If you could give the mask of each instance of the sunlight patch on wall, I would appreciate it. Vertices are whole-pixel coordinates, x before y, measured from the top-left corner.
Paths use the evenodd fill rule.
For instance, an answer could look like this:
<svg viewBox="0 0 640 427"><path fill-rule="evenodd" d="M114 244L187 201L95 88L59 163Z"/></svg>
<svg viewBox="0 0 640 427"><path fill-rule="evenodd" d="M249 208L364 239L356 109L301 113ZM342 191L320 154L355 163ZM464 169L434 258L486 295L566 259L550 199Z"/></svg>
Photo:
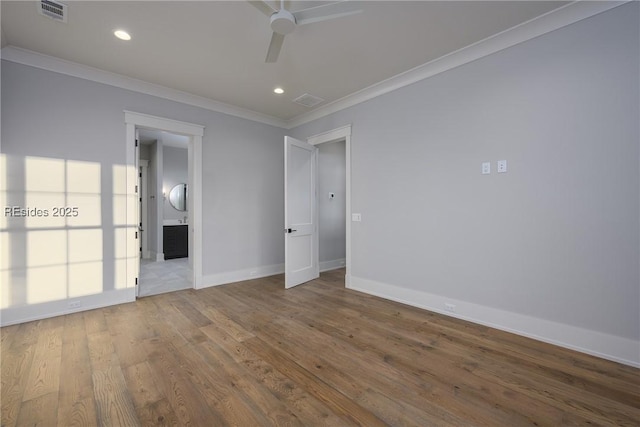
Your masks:
<svg viewBox="0 0 640 427"><path fill-rule="evenodd" d="M46 209L48 214L47 216L27 216L24 220L24 224L28 229L41 228L60 228L65 226L65 216L54 215L51 207L64 207L66 202L64 193L60 193L33 191L29 191L24 194L24 207L34 209L38 209L42 211Z"/></svg>
<svg viewBox="0 0 640 427"><path fill-rule="evenodd" d="M55 265L57 266L39 267L32 267L27 270L27 305L65 299L67 298L67 265Z"/></svg>
<svg viewBox="0 0 640 427"><path fill-rule="evenodd" d="M128 287L127 276L127 259L116 259L114 263L115 270L114 279L114 289L124 289Z"/></svg>
<svg viewBox="0 0 640 427"><path fill-rule="evenodd" d="M114 260L104 257L104 225L102 215L102 183L100 163L74 160L14 156L2 154L0 158L1 175L0 190L3 213L0 231L0 308L43 303L105 292L104 276L106 268L112 269ZM125 253L127 245L124 241L121 245Z"/></svg>
<svg viewBox="0 0 640 427"><path fill-rule="evenodd" d="M121 289L133 286L138 271L133 271L132 263L138 261L138 256L139 250L137 245L139 241L134 238L135 228L131 227L123 227L114 229L115 270L114 281L114 288Z"/></svg>
<svg viewBox="0 0 640 427"><path fill-rule="evenodd" d="M10 306L10 302L12 299L11 288L10 283L11 283L8 270L2 270L0 273L0 308L4 309Z"/></svg>
<svg viewBox="0 0 640 427"><path fill-rule="evenodd" d="M24 161L25 163L25 187L28 192L45 192L60 193L64 194L65 190L65 160L34 157L26 157Z"/></svg>
<svg viewBox="0 0 640 427"><path fill-rule="evenodd" d="M94 162L74 161L68 160L66 165L67 167L67 186L66 191L69 193L86 193L95 195L100 194L101 188L100 165Z"/></svg>
<svg viewBox="0 0 640 427"><path fill-rule="evenodd" d="M102 229L83 229L79 230L68 230L69 254L68 263L74 263L92 261L101 261L103 258L103 254Z"/></svg>
<svg viewBox="0 0 640 427"><path fill-rule="evenodd" d="M100 293L103 287L103 254L102 229L84 229L82 230L68 230L69 250L69 297L75 297Z"/></svg>
<svg viewBox="0 0 640 427"><path fill-rule="evenodd" d="M113 169L113 217L114 225L119 226L136 226L137 216L135 209L128 209L133 212L133 216L128 212L127 205L131 203L137 203L137 195L128 195L127 190L127 179L131 183L137 182L137 176L135 173L135 168L129 167L122 165L115 165ZM133 178L130 171L133 170Z"/></svg>
<svg viewBox="0 0 640 427"><path fill-rule="evenodd" d="M114 194L113 199L113 219L114 225L122 226L127 225L127 215L126 211L127 205L127 196Z"/></svg>
<svg viewBox="0 0 640 427"><path fill-rule="evenodd" d="M0 234L0 271L4 271L10 269L12 259L11 254L9 243L10 236L8 232L2 231Z"/></svg>
<svg viewBox="0 0 640 427"><path fill-rule="evenodd" d="M101 260L96 262L74 263L69 265L69 286L68 297L70 298L101 293L103 289L103 264Z"/></svg>
<svg viewBox="0 0 640 427"><path fill-rule="evenodd" d="M66 207L77 208L78 212L78 216L66 216L67 225L71 227L99 227L102 225L101 194L89 194L67 193L66 200Z"/></svg>
<svg viewBox="0 0 640 427"><path fill-rule="evenodd" d="M123 165L114 165L112 169L113 185L113 189L112 187L113 194L119 194L123 195L127 194L127 166Z"/></svg>
<svg viewBox="0 0 640 427"><path fill-rule="evenodd" d="M52 265L59 265L66 264L67 260L67 232L64 230L49 230L45 231L29 231L27 234L27 251L26 268L37 267Z"/></svg>

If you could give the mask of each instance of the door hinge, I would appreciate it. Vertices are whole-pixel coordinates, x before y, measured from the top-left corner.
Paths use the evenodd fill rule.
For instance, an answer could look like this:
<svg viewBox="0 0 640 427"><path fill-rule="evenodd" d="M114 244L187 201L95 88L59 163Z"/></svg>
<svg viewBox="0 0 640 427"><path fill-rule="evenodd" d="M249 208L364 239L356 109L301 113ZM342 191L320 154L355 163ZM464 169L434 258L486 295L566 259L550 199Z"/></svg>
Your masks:
<svg viewBox="0 0 640 427"><path fill-rule="evenodd" d="M139 143L139 142L136 138L135 143L135 147L138 147Z"/></svg>
<svg viewBox="0 0 640 427"><path fill-rule="evenodd" d="M135 193L138 193L138 187L136 184L135 189Z"/></svg>
<svg viewBox="0 0 640 427"><path fill-rule="evenodd" d="M135 239L138 239L138 233L136 230L135 235Z"/></svg>
<svg viewBox="0 0 640 427"><path fill-rule="evenodd" d="M138 283L138 279L136 276L135 280L135 284L137 287Z"/></svg>

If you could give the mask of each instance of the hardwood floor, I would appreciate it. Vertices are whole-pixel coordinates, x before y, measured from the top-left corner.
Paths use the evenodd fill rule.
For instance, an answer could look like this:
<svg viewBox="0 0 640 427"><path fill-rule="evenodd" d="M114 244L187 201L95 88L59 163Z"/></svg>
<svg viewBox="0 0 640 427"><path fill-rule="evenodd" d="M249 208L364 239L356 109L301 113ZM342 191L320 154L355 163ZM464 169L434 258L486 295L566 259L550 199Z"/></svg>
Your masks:
<svg viewBox="0 0 640 427"><path fill-rule="evenodd" d="M640 370L492 329L347 290L343 282L344 270L335 270L310 283L285 291L282 275L196 291L189 290L143 298L133 303L1 328L2 426L150 426L155 425L236 426L352 426L508 426L541 425L554 426L597 425L639 426L640 414Z"/></svg>

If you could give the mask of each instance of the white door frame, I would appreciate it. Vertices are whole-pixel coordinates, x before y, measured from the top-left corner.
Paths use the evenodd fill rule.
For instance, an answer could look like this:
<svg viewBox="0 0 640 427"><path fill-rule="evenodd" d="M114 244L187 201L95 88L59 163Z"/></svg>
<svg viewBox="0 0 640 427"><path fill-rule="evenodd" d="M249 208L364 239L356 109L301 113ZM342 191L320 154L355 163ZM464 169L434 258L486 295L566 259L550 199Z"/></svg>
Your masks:
<svg viewBox="0 0 640 427"><path fill-rule="evenodd" d="M140 159L139 158L140 181L140 189L139 187L141 202L141 206L140 221L142 230L141 233L141 237L142 259L150 259L150 253L148 247L148 207L147 203L148 193L148 160Z"/></svg>
<svg viewBox="0 0 640 427"><path fill-rule="evenodd" d="M125 110L125 115L127 150L126 163L135 167L135 180L137 184L137 173L139 166L136 162L135 148L135 140L136 128L155 129L177 134L189 136L188 153L188 183L190 196L188 200L189 246L189 261L192 268L192 284L196 290L202 285L202 139L204 132L204 126L179 121ZM134 185L128 185L128 196L135 196L136 204L127 204L127 214L135 218L138 204L137 196ZM127 272L137 268L133 263L129 264L131 254L127 254ZM139 246L137 243L131 246L139 250ZM140 271L135 271L136 278ZM140 222L137 218L136 225ZM129 235L131 239L136 238Z"/></svg>
<svg viewBox="0 0 640 427"><path fill-rule="evenodd" d="M346 269L345 278L345 286L349 289L351 282L351 193L351 125L347 125L342 127L315 135L307 138L307 142L312 145L317 145L325 143L335 142L345 140L345 146L346 182L346 188L345 192L346 196L346 244L345 265Z"/></svg>

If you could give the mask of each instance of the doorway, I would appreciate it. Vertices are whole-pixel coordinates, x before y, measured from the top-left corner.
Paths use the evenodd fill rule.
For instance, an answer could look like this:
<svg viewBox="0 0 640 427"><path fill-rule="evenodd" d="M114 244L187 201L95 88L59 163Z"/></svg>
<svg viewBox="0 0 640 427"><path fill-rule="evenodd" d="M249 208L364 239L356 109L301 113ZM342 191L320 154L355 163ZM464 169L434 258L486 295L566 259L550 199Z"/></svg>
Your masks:
<svg viewBox="0 0 640 427"><path fill-rule="evenodd" d="M347 125L342 127L318 134L307 138L307 142L312 145L316 146L320 149L324 144L341 143L344 147L344 216L342 216L344 223L344 248L345 287L349 288L351 283L350 277L351 277L351 208L351 125ZM342 260L339 258L336 260L327 259L324 264L320 261L320 271L326 271L341 267ZM325 189L326 194L322 194L318 193L320 197L324 197L328 203L333 203L329 199L331 190Z"/></svg>
<svg viewBox="0 0 640 427"><path fill-rule="evenodd" d="M193 287L192 283L189 259L189 233L188 186L188 157L189 137L155 129L140 128L138 132L139 152L139 160L141 167L147 162L148 179L145 187L143 175L139 189L141 202L141 215L140 232L142 244L147 243L148 250L142 252L139 280L139 296L149 296Z"/></svg>
<svg viewBox="0 0 640 427"><path fill-rule="evenodd" d="M202 247L201 232L202 204L201 197L202 167L201 163L203 126L133 112L125 111L125 120L127 132L127 161L139 170L141 153L140 134L150 133L162 135L154 141L155 162L149 161L147 169L148 173L147 188L147 240L149 248L149 257L141 263L139 257L129 259L132 264L129 268L136 273L136 296L140 296L143 283L141 265L154 263L158 276L166 277L166 270L181 276L172 278L188 282L189 288L198 288L202 279ZM171 191L177 184L167 189L159 177L164 175L153 171L153 163L159 169L163 168L164 143L158 144L158 140L166 140L178 136L186 143L187 163L186 184L182 190L178 189L176 193L186 197L183 211L176 209L176 215L168 219L183 228L188 249L188 257L174 260L165 260L164 237L164 216L165 203L169 210ZM138 225L142 216L140 203L128 205L131 216L138 219ZM133 194L139 199L142 190L136 186ZM152 206L155 211L155 218L150 218ZM135 239L143 232L136 230ZM141 295L149 295L146 290ZM136 250L141 246L136 243Z"/></svg>
<svg viewBox="0 0 640 427"><path fill-rule="evenodd" d="M319 259L319 273L345 267L346 259L346 163L345 140L323 143L318 145L317 188Z"/></svg>
<svg viewBox="0 0 640 427"><path fill-rule="evenodd" d="M345 266L345 286L349 288L351 267L351 198L350 153L351 125L308 138L306 143L285 136L285 288L296 286L318 276L320 270L327 271ZM345 226L340 226L337 222L341 222Z"/></svg>

